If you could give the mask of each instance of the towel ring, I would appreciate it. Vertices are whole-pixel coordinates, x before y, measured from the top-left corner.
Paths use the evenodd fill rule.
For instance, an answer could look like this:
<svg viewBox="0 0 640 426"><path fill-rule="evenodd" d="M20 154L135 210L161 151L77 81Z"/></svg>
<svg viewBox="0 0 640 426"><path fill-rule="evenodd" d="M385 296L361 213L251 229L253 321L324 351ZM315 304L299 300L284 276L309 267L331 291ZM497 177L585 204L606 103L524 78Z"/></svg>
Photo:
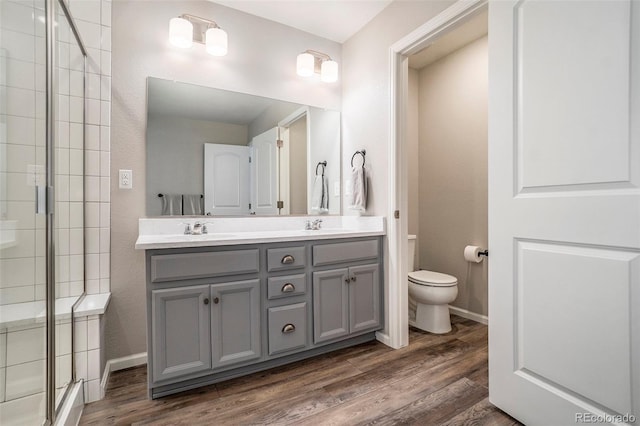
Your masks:
<svg viewBox="0 0 640 426"><path fill-rule="evenodd" d="M324 176L325 168L327 164L327 162L326 160L322 162L318 162L317 166L316 167L315 175L317 176L318 174L318 167L322 165L322 176Z"/></svg>
<svg viewBox="0 0 640 426"><path fill-rule="evenodd" d="M366 160L366 150L364 149L360 151L356 151L353 155L351 159L351 165L353 168L353 161L356 155L360 154L362 156L363 162L362 167L364 167Z"/></svg>

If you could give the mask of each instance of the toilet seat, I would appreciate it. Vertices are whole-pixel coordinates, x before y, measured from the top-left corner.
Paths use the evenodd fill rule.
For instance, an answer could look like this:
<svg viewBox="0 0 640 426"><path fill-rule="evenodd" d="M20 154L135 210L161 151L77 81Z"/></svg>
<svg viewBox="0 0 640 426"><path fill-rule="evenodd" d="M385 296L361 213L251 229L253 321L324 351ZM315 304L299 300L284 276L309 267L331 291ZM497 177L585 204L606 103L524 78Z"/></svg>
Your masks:
<svg viewBox="0 0 640 426"><path fill-rule="evenodd" d="M457 280L455 277L445 274L431 271L423 270L409 272L408 277L410 282L419 285L427 286L432 287L451 287L457 285Z"/></svg>

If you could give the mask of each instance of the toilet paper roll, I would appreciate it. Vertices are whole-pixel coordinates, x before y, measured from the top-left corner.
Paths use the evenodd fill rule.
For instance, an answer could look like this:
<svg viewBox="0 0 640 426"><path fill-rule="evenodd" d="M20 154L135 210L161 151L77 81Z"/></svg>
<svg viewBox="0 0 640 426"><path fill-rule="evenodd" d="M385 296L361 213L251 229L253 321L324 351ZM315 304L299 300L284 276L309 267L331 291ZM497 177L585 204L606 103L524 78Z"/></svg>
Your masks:
<svg viewBox="0 0 640 426"><path fill-rule="evenodd" d="M469 245L465 247L464 252L464 257L466 261L470 262L479 263L483 261L483 256L480 256L480 252L484 251L480 248L481 247Z"/></svg>

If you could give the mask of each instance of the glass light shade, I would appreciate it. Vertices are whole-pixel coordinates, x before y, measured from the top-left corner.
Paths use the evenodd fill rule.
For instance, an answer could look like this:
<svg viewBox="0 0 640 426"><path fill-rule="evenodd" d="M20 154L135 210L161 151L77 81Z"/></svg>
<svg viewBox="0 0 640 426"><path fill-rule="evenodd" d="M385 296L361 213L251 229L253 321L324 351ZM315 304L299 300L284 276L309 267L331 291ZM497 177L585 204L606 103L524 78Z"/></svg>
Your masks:
<svg viewBox="0 0 640 426"><path fill-rule="evenodd" d="M193 25L188 20L181 18L177 17L170 20L169 39L171 44L177 47L184 48L188 48L192 46L193 42Z"/></svg>
<svg viewBox="0 0 640 426"><path fill-rule="evenodd" d="M322 62L321 69L321 80L324 82L336 82L338 79L338 62L331 60L327 60Z"/></svg>
<svg viewBox="0 0 640 426"><path fill-rule="evenodd" d="M206 31L206 51L210 54L216 56L226 56L228 49L228 40L227 33L223 30L219 28L211 28Z"/></svg>
<svg viewBox="0 0 640 426"><path fill-rule="evenodd" d="M314 72L315 59L314 56L308 53L302 53L297 56L297 75L304 77L308 77L313 76Z"/></svg>

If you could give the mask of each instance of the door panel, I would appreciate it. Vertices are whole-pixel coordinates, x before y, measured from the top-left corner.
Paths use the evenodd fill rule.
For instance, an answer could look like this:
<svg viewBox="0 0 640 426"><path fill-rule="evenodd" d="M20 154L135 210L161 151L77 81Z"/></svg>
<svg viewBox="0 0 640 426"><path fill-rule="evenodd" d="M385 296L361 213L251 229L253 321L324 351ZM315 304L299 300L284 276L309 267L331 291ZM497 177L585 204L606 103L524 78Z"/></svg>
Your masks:
<svg viewBox="0 0 640 426"><path fill-rule="evenodd" d="M490 401L526 424L574 424L581 413L639 416L640 393L640 239L640 3L625 1L594 1L588 2L523 0L490 3L489 50L489 241L491 255L489 267Z"/></svg>
<svg viewBox="0 0 640 426"><path fill-rule="evenodd" d="M318 272L313 272L314 343L317 343L329 340L349 334L349 316L348 311L349 307L347 282L348 276L348 271L346 267L340 269Z"/></svg>
<svg viewBox="0 0 640 426"><path fill-rule="evenodd" d="M152 321L154 369L153 378L154 382L206 370L211 368L209 304L209 285L174 289L158 290L152 291Z"/></svg>
<svg viewBox="0 0 640 426"><path fill-rule="evenodd" d="M278 172L279 164L277 143L278 137L277 127L275 127L253 138L250 144L252 153L251 168L251 197L252 211L257 215L273 215L278 214L277 202L278 200Z"/></svg>
<svg viewBox="0 0 640 426"><path fill-rule="evenodd" d="M214 368L258 358L261 354L260 345L260 284L259 279L222 284L211 285L212 313L211 321L213 364Z"/></svg>
<svg viewBox="0 0 640 426"><path fill-rule="evenodd" d="M379 268L377 264L358 266L349 268L349 275L351 279L349 284L350 322L350 332L355 333L366 330L374 329L380 326L379 292Z"/></svg>
<svg viewBox="0 0 640 426"><path fill-rule="evenodd" d="M243 146L205 143L204 148L205 165L204 170L205 212L214 215L243 215L249 213L249 147Z"/></svg>

